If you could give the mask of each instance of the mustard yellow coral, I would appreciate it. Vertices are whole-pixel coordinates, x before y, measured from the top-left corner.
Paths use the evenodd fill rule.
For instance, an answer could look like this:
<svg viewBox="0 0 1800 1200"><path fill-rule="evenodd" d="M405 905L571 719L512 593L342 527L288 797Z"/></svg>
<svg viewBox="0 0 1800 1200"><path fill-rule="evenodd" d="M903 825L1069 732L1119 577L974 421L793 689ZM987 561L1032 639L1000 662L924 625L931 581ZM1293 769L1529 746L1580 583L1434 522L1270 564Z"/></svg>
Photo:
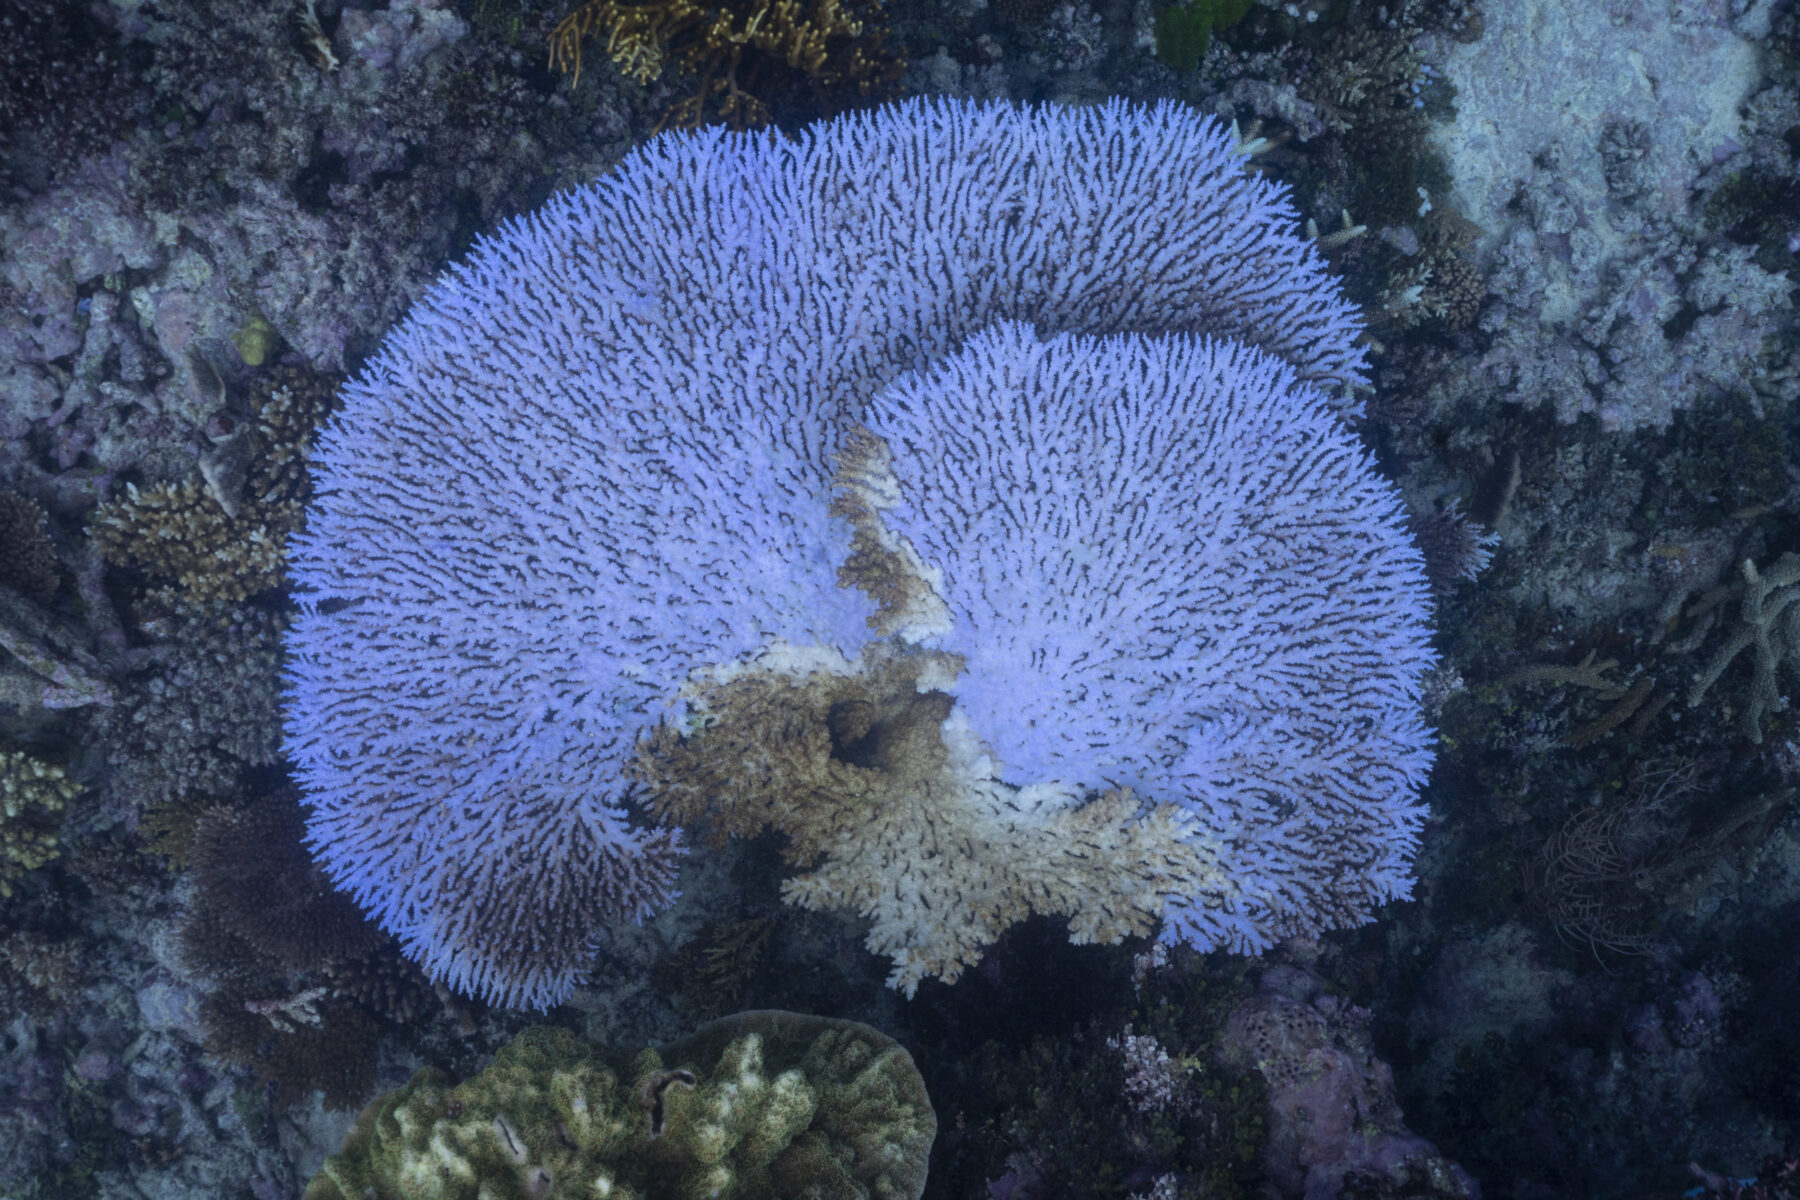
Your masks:
<svg viewBox="0 0 1800 1200"><path fill-rule="evenodd" d="M18 752L0 753L0 897L10 897L18 880L51 861L57 855L61 814L66 802L79 793L80 787L67 779L63 771Z"/></svg>
<svg viewBox="0 0 1800 1200"><path fill-rule="evenodd" d="M128 486L126 496L98 507L90 521L91 536L108 561L175 584L174 598L186 611L201 612L218 603L233 603L282 584L286 537L300 525L310 493L305 467L307 447L331 405L330 381L298 370L271 371L269 385L252 401L253 415L241 428L219 431L215 451L187 481L140 488Z"/></svg>
<svg viewBox="0 0 1800 1200"><path fill-rule="evenodd" d="M556 26L551 37L550 64L580 78L582 40L591 36L604 37L606 51L621 73L645 87L662 76L669 65L698 82L698 90L665 113L659 125L692 128L715 120L740 130L768 125L770 98L806 80L817 93L878 98L893 93L905 62L885 50L879 0L607 0L588 0Z"/></svg>

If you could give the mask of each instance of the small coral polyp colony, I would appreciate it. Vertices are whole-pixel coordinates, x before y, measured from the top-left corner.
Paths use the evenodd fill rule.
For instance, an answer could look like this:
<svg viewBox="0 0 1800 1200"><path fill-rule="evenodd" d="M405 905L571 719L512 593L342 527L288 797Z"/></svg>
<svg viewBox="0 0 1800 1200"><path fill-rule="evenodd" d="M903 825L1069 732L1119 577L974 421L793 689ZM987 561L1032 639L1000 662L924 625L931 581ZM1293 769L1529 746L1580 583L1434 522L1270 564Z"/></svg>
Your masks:
<svg viewBox="0 0 1800 1200"><path fill-rule="evenodd" d="M1396 496L1344 423L1364 371L1358 323L1278 187L1247 171L1233 132L1179 106L1061 109L914 101L812 127L795 140L703 133L656 138L606 177L503 229L435 287L352 384L314 452L317 499L289 557L302 610L291 629L287 738L312 808L308 834L324 867L435 979L508 1005L545 1006L566 996L591 955L599 923L645 916L670 900L682 843L673 821L733 834L771 827L787 835L794 903L856 908L900 989L958 976L1005 927L1032 912L1066 915L1076 941L1113 941L1132 933L1254 952L1280 937L1353 924L1408 888L1431 742L1417 709L1428 650L1427 586Z"/></svg>

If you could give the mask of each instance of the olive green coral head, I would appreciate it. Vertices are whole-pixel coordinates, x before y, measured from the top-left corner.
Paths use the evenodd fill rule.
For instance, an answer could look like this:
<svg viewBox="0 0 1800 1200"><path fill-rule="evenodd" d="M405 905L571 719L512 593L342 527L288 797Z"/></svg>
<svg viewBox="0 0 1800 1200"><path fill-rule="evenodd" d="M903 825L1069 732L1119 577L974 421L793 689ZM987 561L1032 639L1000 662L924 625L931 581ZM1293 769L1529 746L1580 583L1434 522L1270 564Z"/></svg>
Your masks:
<svg viewBox="0 0 1800 1200"><path fill-rule="evenodd" d="M628 1065L563 1029L538 1026L521 1034L481 1073L455 1087L441 1071L422 1069L407 1085L374 1100L307 1189L306 1200L554 1200L601 1197L611 1200L769 1200L804 1196L827 1200L918 1200L936 1123L922 1080L904 1048L869 1026L770 1010L727 1017L659 1050L644 1049Z"/></svg>

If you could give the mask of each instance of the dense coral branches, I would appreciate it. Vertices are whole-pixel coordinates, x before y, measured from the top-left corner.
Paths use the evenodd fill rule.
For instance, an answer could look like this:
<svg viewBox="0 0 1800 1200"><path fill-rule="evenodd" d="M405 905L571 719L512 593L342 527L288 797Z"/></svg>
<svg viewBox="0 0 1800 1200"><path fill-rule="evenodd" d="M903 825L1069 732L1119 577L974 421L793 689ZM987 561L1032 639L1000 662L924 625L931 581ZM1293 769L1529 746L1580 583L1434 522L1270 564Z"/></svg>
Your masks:
<svg viewBox="0 0 1800 1200"><path fill-rule="evenodd" d="M301 523L311 487L304 467L306 450L331 404L331 379L306 372L282 368L272 372L251 400L252 413L242 421L220 414L208 432L213 444L192 478L180 483L128 488L125 495L98 508L91 519L92 538L110 562L139 569L157 581L174 581L171 599L184 609L199 610L210 604L236 602L283 582L285 539Z"/></svg>
<svg viewBox="0 0 1800 1200"><path fill-rule="evenodd" d="M66 802L80 792L80 786L67 779L62 769L39 761L21 752L0 753L0 898L10 897L18 880L49 862L58 854L62 811Z"/></svg>
<svg viewBox="0 0 1800 1200"><path fill-rule="evenodd" d="M954 981L1003 930L1035 912L1068 917L1074 941L1108 943L1152 930L1168 896L1211 894L1217 903L1236 890L1215 868L1215 855L1183 837L1193 822L1173 804L1148 811L1130 792L1116 791L1083 806L1050 792L1022 796L991 777L966 726L946 725L953 699L941 689L956 675L958 659L937 652L871 652L856 667L827 661L741 676L696 695L703 731L684 738L665 725L652 733L638 761L659 819L699 824L713 834L750 835L769 827L785 835L787 861L812 868L783 885L787 898L808 908L848 907L872 918L868 948L893 960L889 983L912 994L925 976Z"/></svg>
<svg viewBox="0 0 1800 1200"><path fill-rule="evenodd" d="M770 123L772 105L789 97L802 82L818 97L878 99L894 93L905 62L885 49L884 15L878 0L717 0L588 0L562 21L551 36L551 63L580 76L582 39L603 36L606 52L622 74L645 86L656 80L671 66L697 82L697 91L665 112L658 127L692 128L717 121L735 129L757 128Z"/></svg>
<svg viewBox="0 0 1800 1200"><path fill-rule="evenodd" d="M574 986L602 922L647 914L670 896L676 840L631 821L629 772L643 736L666 722L676 738L705 734L707 697L685 689L808 662L839 673L881 637L895 654L939 635L970 671L897 719L889 771L936 807L875 812L833 796L836 843L792 899L875 910L900 985L957 966L1023 910L1072 913L1076 938L1109 938L1147 926L1167 890L1175 936L1248 948L1295 930L1342 926L1404 889L1429 741L1413 710L1424 665L1424 580L1391 496L1337 420L1365 369L1358 322L1278 188L1248 171L1229 129L1176 106L1061 109L931 102L844 116L789 139L705 131L655 139L608 177L505 229L441 282L353 383L313 456L319 499L290 546L300 611L291 630L287 745L314 810L309 832L326 869L439 980L512 1004L549 1005ZM972 522L916 501L940 449L980 492L1020 479L1082 481L1053 505ZM1091 385L1120 413L1119 434L1083 448L1020 417ZM855 502L834 494L833 473L888 385L893 480L865 463ZM953 917L932 908L952 892L979 893L988 878L966 848L973 835L1016 850L997 891ZM1201 488L1213 526L1181 527L1171 487ZM1040 692L1030 731L979 697ZM1162 706L1214 658L1219 675L1199 707ZM1098 863L1137 849L1142 871L1064 871L1090 846ZM1170 423L1187 431L1175 484L1159 484ZM908 865L926 826L950 831L930 869ZM1066 365L1038 380L1022 364L1039 337ZM1248 876L1220 886L1206 856L1229 851ZM998 408L966 411L969 379L994 384ZM1170 679L1128 663L1157 651L1172 655ZM1017 579L1057 592L1019 613ZM1118 794L1141 774L1148 811ZM1070 905L1057 888L1114 889Z"/></svg>

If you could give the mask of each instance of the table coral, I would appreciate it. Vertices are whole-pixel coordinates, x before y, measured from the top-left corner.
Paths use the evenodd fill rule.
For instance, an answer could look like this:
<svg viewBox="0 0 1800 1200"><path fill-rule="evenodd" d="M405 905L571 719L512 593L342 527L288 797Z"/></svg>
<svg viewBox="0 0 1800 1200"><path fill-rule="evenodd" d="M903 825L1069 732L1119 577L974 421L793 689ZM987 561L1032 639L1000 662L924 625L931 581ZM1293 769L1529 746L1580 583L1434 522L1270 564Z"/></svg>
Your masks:
<svg viewBox="0 0 1800 1200"><path fill-rule="evenodd" d="M938 724L976 785L931 793L938 808L841 818L861 840L835 844L815 868L813 901L868 906L885 881L907 881L897 907L923 910L940 895L928 874L981 894L970 835L1050 856L965 911L881 913L902 984L938 964L948 973L1024 909L1075 913L1077 938L1116 938L1164 908L1166 936L1240 948L1365 919L1374 904L1405 892L1430 739L1415 711L1426 650L1426 588L1393 494L1340 425L1365 374L1359 322L1278 188L1249 171L1229 128L1174 105L1069 109L929 102L842 117L789 138L704 131L655 139L608 177L505 229L441 282L352 383L313 457L319 496L289 555L300 610L289 635L288 745L313 811L308 831L323 866L437 981L508 1004L543 1008L569 994L605 922L644 916L669 899L679 842L632 820L631 764L657 725L704 740L704 698L682 690L712 670L762 672L788 652L844 664L884 637L897 652L939 635L973 673L936 689L958 703ZM899 425L929 395L974 489L1034 486L1057 501L994 515L865 502L899 525L846 511L833 472L890 384L894 494L903 505L937 445ZM1068 401L1007 359L1038 339L1104 401L1120 433L1085 451L1020 418L1033 402ZM1056 893L1109 886L1106 872L1057 871L1088 848L1113 861L1160 841L1101 898ZM1005 635L1019 592L1008 573L1061 590ZM986 378L1010 407L962 412L960 381ZM962 829L927 866L904 847L924 828ZM1147 806L1091 799L1141 777ZM929 746L933 696L904 722ZM1175 495L1186 487L1201 514L1184 524ZM1027 719L1003 719L1007 692L1024 698Z"/></svg>

